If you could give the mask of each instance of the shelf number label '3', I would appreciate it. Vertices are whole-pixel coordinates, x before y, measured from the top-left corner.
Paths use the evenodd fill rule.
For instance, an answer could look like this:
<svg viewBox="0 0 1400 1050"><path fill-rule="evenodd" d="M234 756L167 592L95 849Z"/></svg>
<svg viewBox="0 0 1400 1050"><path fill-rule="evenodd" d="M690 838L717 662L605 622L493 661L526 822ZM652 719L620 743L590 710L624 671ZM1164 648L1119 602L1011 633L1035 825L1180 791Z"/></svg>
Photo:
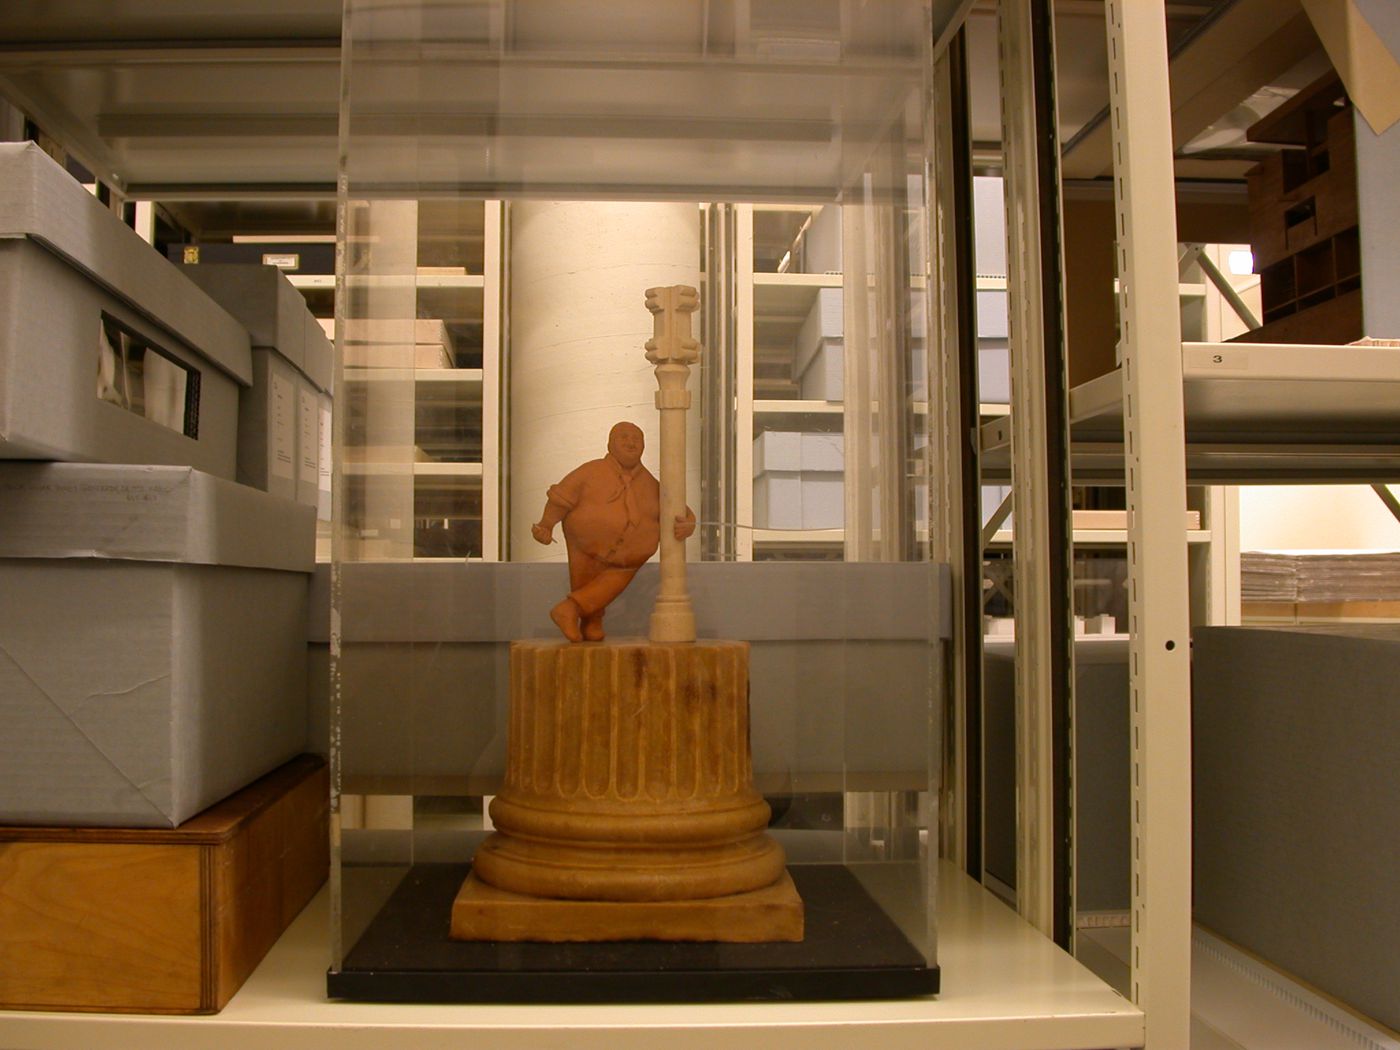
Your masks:
<svg viewBox="0 0 1400 1050"><path fill-rule="evenodd" d="M1249 370L1249 356L1247 351L1239 349L1229 349L1217 348L1204 355L1205 359L1204 363L1209 366L1212 370L1242 372Z"/></svg>

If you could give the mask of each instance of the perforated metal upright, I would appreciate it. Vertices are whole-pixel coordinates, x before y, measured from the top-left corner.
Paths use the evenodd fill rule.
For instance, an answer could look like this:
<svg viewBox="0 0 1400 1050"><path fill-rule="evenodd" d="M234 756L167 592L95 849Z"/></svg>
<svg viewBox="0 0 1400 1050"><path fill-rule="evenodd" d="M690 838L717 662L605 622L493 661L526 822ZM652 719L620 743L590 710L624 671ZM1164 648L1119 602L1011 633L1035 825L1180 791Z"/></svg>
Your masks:
<svg viewBox="0 0 1400 1050"><path fill-rule="evenodd" d="M1131 998L1145 1012L1148 1050L1188 1046L1190 1023L1191 766L1189 667L1189 590L1184 520L1186 501L1181 346L1165 6L1163 0L1109 0L1106 26L1110 65L1114 187L1117 217L1128 519L1131 745L1132 787ZM1012 347L1028 358L1015 365L1012 417L1020 432L1011 450L1017 506L1016 542L1025 543L1036 590L1017 627L1020 652L1044 654L1020 678L1018 749L1018 864L1022 914L1048 934L1055 925L1057 836L1072 835L1072 824L1053 804L1054 792L1068 784L1068 769L1053 762L1069 745L1070 726L1053 718L1056 674L1049 660L1069 624L1062 589L1045 582L1069 529L1069 506L1055 504L1060 481L1052 453L1063 421L1054 417L1054 375L1045 375L1044 339L1057 335L1044 312L1057 290L1058 245L1046 243L1043 213L1058 191L1057 172L1035 171L1037 136L1048 134L1026 109L1035 105L1035 12L1035 0L1003 0L998 9L1001 42L1004 146L1008 196L1010 281L1022 337ZM971 5L951 1L935 5L935 39L948 41ZM945 825L949 838L962 845L977 838L966 826L977 814L955 806ZM954 338L939 339L946 375L956 376ZM935 180L942 210L951 206L951 188ZM964 687L954 703L977 704ZM943 438L956 448L956 432Z"/></svg>
<svg viewBox="0 0 1400 1050"><path fill-rule="evenodd" d="M1185 511L1185 465L1180 322L1177 296L1175 196L1164 0L1111 0L1107 6L1115 199L1117 218L1128 525L1132 822L1132 928L1131 995L1146 1014L1148 1050L1189 1045L1191 898L1191 764L1189 654L1189 605L1186 542L1181 526Z"/></svg>

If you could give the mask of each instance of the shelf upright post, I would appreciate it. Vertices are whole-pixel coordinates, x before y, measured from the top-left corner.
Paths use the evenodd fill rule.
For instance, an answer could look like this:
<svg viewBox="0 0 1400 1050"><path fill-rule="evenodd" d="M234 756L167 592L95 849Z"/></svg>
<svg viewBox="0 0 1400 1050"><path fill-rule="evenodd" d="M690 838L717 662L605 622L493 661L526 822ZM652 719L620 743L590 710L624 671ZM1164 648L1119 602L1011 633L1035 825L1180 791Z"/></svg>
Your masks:
<svg viewBox="0 0 1400 1050"><path fill-rule="evenodd" d="M1066 949L1072 946L1073 930L1072 722L1074 675L1071 529L1059 154L1055 99L1053 21L1049 0L1001 0L998 10L1007 241L1009 327L1012 373L1012 462L1016 652L1017 906L1023 917Z"/></svg>
<svg viewBox="0 0 1400 1050"><path fill-rule="evenodd" d="M974 878L982 877L982 556L977 432L978 407L975 280L970 118L968 104L965 34L959 29L934 60L929 111L930 169L926 177L929 222L931 353L929 438L934 444L935 479L930 518L933 559L950 565L952 592L960 597L953 609L953 646L957 655L950 661L949 700L944 726L943 783L940 829L942 854Z"/></svg>
<svg viewBox="0 0 1400 1050"><path fill-rule="evenodd" d="M502 317L502 301L504 257L503 201L487 199L484 203L484 254L482 392L482 460L483 472L481 485L482 558L487 561L501 560L501 484L502 384L501 367L503 342Z"/></svg>
<svg viewBox="0 0 1400 1050"><path fill-rule="evenodd" d="M1115 202L1117 215L1128 528L1132 796L1131 999L1145 1011L1148 1048L1184 1047L1190 1043L1191 814L1188 580L1186 541L1181 525L1186 508L1181 334L1177 285L1175 199L1164 0L1111 0L1107 6Z"/></svg>
<svg viewBox="0 0 1400 1050"><path fill-rule="evenodd" d="M701 527L699 533L702 560L733 560L736 547L734 507L739 483L735 472L736 434L734 427L736 375L735 363L736 315L734 308L736 279L734 253L736 218L734 204L715 202L704 207L705 286L702 295L704 353L700 367L699 398L701 426Z"/></svg>
<svg viewBox="0 0 1400 1050"><path fill-rule="evenodd" d="M738 524L733 549L735 560L753 561L753 534L754 514L753 483L755 314L753 262L754 257L753 204L735 204L734 262L735 266L734 311L738 323L735 342L735 399L734 403L735 453L735 483L734 520Z"/></svg>

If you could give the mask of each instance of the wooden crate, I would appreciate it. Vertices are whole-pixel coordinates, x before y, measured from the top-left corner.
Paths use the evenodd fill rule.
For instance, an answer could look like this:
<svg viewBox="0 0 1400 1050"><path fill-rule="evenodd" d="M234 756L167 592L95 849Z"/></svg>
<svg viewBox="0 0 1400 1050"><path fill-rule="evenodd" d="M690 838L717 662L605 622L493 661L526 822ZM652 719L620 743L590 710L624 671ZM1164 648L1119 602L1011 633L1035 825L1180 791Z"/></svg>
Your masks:
<svg viewBox="0 0 1400 1050"><path fill-rule="evenodd" d="M323 760L303 755L173 830L0 826L0 1008L167 1013L213 1013L221 1009L328 876L328 778Z"/></svg>

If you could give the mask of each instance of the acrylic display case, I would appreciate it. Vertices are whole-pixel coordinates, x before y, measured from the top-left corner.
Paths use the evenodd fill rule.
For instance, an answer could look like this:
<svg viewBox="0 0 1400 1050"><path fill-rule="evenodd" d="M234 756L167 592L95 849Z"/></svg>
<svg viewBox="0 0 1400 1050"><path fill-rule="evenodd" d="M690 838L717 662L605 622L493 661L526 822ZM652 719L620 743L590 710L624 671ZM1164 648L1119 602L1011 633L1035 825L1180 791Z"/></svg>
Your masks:
<svg viewBox="0 0 1400 1050"><path fill-rule="evenodd" d="M941 396L929 376L927 121L931 55L927 2L714 5L670 0L597 6L582 26L561 1L499 7L473 2L350 0L345 13L340 194L332 600L333 954L327 985L334 998L414 1001L548 1001L894 997L937 992L935 885L949 609L948 572L931 558L931 402ZM673 284L698 288L700 360L690 373L685 497L700 525L684 546L698 637L749 643L748 728L753 780L806 911L803 940L749 944L658 940L573 943L454 941L448 935L453 899L491 825L489 801L501 791L512 743L511 642L559 639L547 613L568 587L563 545L542 546L530 535L550 487L581 461L602 456L611 424L632 419L648 439L642 463L657 471L656 381L643 345L653 332L645 291ZM645 635L659 573L648 563L607 615L608 640ZM673 707L614 731L674 738L709 717ZM564 781L587 795L565 731L545 730Z"/></svg>

